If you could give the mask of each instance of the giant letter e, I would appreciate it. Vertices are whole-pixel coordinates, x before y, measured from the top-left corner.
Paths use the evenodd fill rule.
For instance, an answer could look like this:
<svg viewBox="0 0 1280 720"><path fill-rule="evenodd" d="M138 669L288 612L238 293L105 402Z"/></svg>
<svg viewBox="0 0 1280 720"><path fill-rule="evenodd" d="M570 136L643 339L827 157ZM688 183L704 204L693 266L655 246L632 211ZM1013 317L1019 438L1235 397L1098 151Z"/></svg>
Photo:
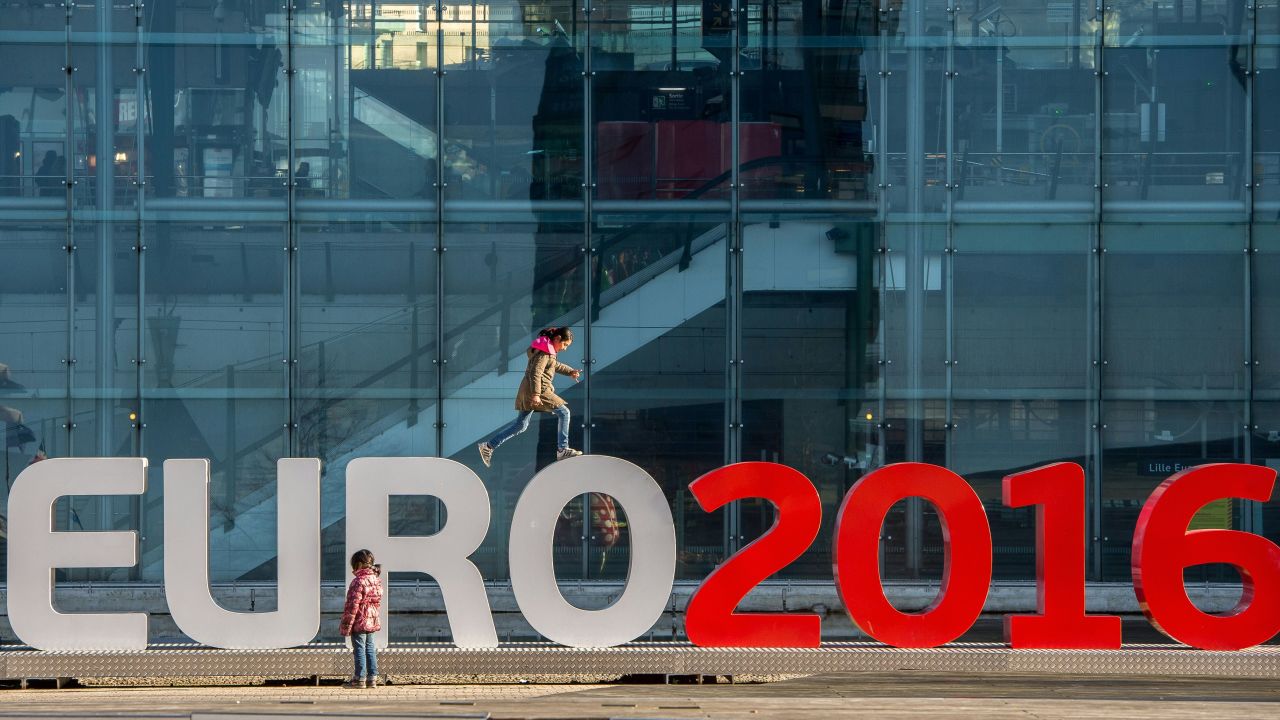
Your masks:
<svg viewBox="0 0 1280 720"><path fill-rule="evenodd" d="M33 464L21 472L10 489L8 505L8 614L13 631L22 641L39 650L78 651L145 650L148 641L147 613L59 613L52 604L54 569L69 567L130 567L137 563L137 533L133 531L91 532L55 532L53 504L62 496L142 494L146 489L146 458L55 458Z"/></svg>

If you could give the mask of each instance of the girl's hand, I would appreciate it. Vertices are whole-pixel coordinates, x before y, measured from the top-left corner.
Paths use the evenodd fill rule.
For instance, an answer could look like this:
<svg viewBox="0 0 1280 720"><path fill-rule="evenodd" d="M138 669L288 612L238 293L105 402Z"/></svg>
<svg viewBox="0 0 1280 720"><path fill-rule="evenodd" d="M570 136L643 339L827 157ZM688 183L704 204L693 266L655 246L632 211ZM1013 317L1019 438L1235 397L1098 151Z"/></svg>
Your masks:
<svg viewBox="0 0 1280 720"><path fill-rule="evenodd" d="M533 405L542 405L542 399L540 394L536 394L532 396L531 401Z"/></svg>
<svg viewBox="0 0 1280 720"><path fill-rule="evenodd" d="M574 370L570 373L570 377L575 381L579 380L581 374L579 370Z"/></svg>

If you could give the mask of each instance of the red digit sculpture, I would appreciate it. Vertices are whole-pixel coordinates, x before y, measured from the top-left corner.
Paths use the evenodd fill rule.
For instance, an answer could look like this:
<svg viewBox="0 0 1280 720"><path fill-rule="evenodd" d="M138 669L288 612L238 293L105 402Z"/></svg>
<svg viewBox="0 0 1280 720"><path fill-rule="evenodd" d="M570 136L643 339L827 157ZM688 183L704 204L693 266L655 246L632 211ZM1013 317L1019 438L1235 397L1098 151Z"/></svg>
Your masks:
<svg viewBox="0 0 1280 720"><path fill-rule="evenodd" d="M1003 477L1002 501L1008 507L1036 506L1036 547L1037 615L1006 615L1004 625L1005 640L1014 648L1119 648L1121 644L1121 619L1117 616L1085 615L1085 478L1083 469L1075 463L1057 463Z"/></svg>
<svg viewBox="0 0 1280 720"><path fill-rule="evenodd" d="M853 622L875 639L899 647L932 647L952 641L969 629L980 614L988 592L992 571L992 538L982 502L963 478L943 467L919 463L899 463L878 469L860 479L847 494L839 511L833 561L836 583L843 602ZM936 507L943 528L944 562L942 587L933 602L920 613L903 613L892 606L884 595L878 560L878 545L884 518L894 503L911 496L924 498Z"/></svg>
<svg viewBox="0 0 1280 720"><path fill-rule="evenodd" d="M789 467L768 462L746 462L727 466L705 474L690 484L690 489L702 508L711 512L734 500L761 496L773 503L779 510L774 525L763 535L740 550L713 571L690 598L685 615L686 635L693 644L706 647L819 647L821 617L814 614L761 613L736 613L736 609L742 598L762 581L796 559L811 545L821 526L821 501L816 489L805 475Z"/></svg>
<svg viewBox="0 0 1280 720"><path fill-rule="evenodd" d="M1280 547L1262 537L1241 531L1220 529L1188 531L1189 523L1197 511L1207 503L1224 498L1241 498L1264 502L1270 498L1277 474L1275 469L1253 465L1224 463L1198 466L1173 474L1150 495L1139 516L1132 545L1132 577L1140 608L1153 625L1176 641L1207 650L1237 650L1262 643L1280 632ZM1189 599L1184 588L1184 567L1209 563L1233 564L1242 578L1243 594L1236 607L1223 615L1202 612Z"/></svg>

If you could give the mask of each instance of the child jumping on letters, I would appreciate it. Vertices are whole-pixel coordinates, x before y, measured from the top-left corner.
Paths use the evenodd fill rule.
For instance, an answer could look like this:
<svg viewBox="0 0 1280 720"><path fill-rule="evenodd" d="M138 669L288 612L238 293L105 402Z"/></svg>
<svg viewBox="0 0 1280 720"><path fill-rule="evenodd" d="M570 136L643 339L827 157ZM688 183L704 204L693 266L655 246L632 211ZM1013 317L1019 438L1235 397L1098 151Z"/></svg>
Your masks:
<svg viewBox="0 0 1280 720"><path fill-rule="evenodd" d="M354 577L349 586L340 626L340 635L351 637L354 654L354 672L352 678L342 686L350 689L378 687L378 680L375 635L381 629L379 613L382 596L382 586L379 578L381 567L375 563L371 550L363 549L353 553L350 562Z"/></svg>
<svg viewBox="0 0 1280 720"><path fill-rule="evenodd" d="M490 466L493 453L500 445L528 429L534 412L549 412L557 417L558 427L556 460L560 460L583 454L568 446L570 419L570 412L564 400L554 393L553 380L556 373L572 377L576 381L580 376L580 371L557 361L557 353L571 346L573 339L570 327L554 327L541 330L527 351L528 364L517 394L515 405L518 414L514 421L486 442L477 445L482 462L486 467Z"/></svg>

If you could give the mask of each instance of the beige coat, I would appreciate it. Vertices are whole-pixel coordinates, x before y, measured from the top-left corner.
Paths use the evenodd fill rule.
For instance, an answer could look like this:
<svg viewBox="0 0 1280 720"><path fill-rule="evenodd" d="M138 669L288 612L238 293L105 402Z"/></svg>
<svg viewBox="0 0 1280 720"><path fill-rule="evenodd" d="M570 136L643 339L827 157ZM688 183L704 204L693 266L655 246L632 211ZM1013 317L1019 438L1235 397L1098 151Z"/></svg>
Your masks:
<svg viewBox="0 0 1280 720"><path fill-rule="evenodd" d="M532 411L549 412L567 403L554 392L553 380L555 374L570 375L575 372L574 368L559 362L553 356L541 351L530 348L527 352L529 358L527 367L519 388L515 403L516 410L522 412ZM534 395L541 395L541 404L535 406L532 401Z"/></svg>

